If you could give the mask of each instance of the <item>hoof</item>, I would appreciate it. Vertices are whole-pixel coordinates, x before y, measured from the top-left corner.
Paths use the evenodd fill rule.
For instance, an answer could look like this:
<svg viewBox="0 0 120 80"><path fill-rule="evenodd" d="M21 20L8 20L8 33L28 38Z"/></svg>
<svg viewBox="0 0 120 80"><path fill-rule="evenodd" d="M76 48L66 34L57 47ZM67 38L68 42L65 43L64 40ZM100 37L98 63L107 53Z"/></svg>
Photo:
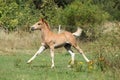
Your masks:
<svg viewBox="0 0 120 80"><path fill-rule="evenodd" d="M73 64L71 65L66 66L69 68L74 68L76 66Z"/></svg>
<svg viewBox="0 0 120 80"><path fill-rule="evenodd" d="M54 64L53 66L52 64L51 69L55 68Z"/></svg>
<svg viewBox="0 0 120 80"><path fill-rule="evenodd" d="M33 61L28 61L27 64L31 64L32 62Z"/></svg>
<svg viewBox="0 0 120 80"><path fill-rule="evenodd" d="M71 68L71 65L66 66L69 68Z"/></svg>
<svg viewBox="0 0 120 80"><path fill-rule="evenodd" d="M94 64L94 63L92 60L87 63L90 65Z"/></svg>

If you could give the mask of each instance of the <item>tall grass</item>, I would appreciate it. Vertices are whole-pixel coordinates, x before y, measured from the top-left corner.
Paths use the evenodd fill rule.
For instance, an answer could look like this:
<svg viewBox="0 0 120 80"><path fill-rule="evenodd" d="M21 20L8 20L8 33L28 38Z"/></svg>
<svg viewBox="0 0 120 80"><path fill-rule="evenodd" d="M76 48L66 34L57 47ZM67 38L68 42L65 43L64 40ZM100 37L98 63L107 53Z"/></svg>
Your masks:
<svg viewBox="0 0 120 80"><path fill-rule="evenodd" d="M1 32L0 30L0 43L1 47L0 45L0 51L5 53L9 53L13 51L20 50L27 50L39 48L40 44L40 39L41 41L40 36L40 32L34 32L34 34L32 33L22 31L16 32L7 33L2 30Z"/></svg>

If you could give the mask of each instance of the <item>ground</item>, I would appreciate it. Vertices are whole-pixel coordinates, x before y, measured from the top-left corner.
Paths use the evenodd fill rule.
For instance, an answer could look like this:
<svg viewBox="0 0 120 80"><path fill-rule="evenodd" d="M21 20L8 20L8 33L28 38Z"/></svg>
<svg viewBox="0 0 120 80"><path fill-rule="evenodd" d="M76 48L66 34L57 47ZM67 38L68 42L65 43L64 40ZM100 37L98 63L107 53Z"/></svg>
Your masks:
<svg viewBox="0 0 120 80"><path fill-rule="evenodd" d="M27 60L34 54L27 54L22 51L16 54L8 55L0 55L0 80L118 80L115 74L117 73L113 73L109 70L108 70L104 72L99 70L93 69L92 68L90 72L88 69L88 67L86 67L82 70L80 69L75 68L77 67L69 68L67 66L70 59L70 55L67 53L56 53L55 56L55 68L53 69L50 68L51 64L51 60L50 55L47 51L41 55L40 55L30 64L25 63L27 62ZM76 54L76 61L81 63L85 66L88 65L84 60L79 54ZM89 57L90 57L90 55L86 55Z"/></svg>

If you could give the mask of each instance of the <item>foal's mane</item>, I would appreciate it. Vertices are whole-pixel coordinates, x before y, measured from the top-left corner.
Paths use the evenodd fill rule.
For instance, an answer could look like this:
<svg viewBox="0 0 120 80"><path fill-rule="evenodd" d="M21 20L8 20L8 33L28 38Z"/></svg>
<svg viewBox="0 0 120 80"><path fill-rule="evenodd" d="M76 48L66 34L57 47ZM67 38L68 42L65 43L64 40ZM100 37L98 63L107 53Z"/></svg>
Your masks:
<svg viewBox="0 0 120 80"><path fill-rule="evenodd" d="M45 21L44 22L45 24L50 31L50 27L49 24Z"/></svg>

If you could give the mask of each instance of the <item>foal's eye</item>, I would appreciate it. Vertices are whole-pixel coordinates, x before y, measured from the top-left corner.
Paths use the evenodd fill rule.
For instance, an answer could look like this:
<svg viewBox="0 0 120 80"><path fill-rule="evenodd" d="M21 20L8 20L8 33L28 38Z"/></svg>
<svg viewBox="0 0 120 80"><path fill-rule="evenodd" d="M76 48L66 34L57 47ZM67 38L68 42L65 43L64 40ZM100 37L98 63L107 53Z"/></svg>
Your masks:
<svg viewBox="0 0 120 80"><path fill-rule="evenodd" d="M41 23L38 23L38 25L41 25Z"/></svg>

